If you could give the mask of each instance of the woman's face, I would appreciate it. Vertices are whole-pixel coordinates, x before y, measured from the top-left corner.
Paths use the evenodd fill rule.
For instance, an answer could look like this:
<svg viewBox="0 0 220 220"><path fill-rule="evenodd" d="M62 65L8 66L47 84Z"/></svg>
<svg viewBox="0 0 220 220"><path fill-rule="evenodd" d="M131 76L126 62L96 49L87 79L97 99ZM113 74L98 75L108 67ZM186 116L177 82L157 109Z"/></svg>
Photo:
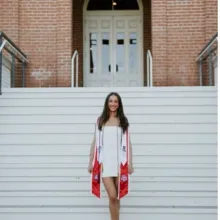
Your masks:
<svg viewBox="0 0 220 220"><path fill-rule="evenodd" d="M113 95L111 97L110 95L108 102L108 106L110 111L113 112L117 111L117 110L119 106L119 102L117 96Z"/></svg>

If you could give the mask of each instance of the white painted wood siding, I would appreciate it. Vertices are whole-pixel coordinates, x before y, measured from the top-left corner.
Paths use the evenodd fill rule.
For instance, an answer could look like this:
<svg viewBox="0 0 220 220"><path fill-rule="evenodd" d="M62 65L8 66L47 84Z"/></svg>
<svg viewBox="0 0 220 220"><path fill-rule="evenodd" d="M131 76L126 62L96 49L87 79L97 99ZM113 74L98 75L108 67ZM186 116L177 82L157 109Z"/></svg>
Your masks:
<svg viewBox="0 0 220 220"><path fill-rule="evenodd" d="M100 114L106 96L113 88L80 88L76 89L64 88L50 88L46 89L23 88L19 89L3 89L3 94L0 98L0 220L46 220L50 219L57 220L87 220L108 219L108 201L105 192L103 200L99 200L89 194L89 176L87 172L87 167L89 150L92 139L96 117ZM122 97L125 111L131 124L131 137L133 148L135 172L131 180L131 195L121 200L121 220L198 220L217 220L217 92L216 87L155 87L153 88L114 88Z"/></svg>
<svg viewBox="0 0 220 220"><path fill-rule="evenodd" d="M7 57L3 56L2 65L3 63L2 68L1 66L0 69L1 67L2 69L2 87L5 88L10 88L11 86L11 62Z"/></svg>

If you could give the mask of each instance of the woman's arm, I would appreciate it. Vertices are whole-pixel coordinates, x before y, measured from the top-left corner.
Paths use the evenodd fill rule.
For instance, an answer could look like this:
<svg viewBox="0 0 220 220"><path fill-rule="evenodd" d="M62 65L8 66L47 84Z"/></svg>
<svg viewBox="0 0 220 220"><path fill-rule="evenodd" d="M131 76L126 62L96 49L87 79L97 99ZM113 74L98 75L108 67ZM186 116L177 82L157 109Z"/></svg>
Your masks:
<svg viewBox="0 0 220 220"><path fill-rule="evenodd" d="M132 174L134 172L133 165L133 155L132 144L130 138L130 133L129 135L129 159L128 157L129 161L129 165L128 168L129 174Z"/></svg>
<svg viewBox="0 0 220 220"><path fill-rule="evenodd" d="M94 156L95 146L95 139L96 139L95 135L94 135L92 143L90 149L89 160L89 164L92 164Z"/></svg>
<svg viewBox="0 0 220 220"><path fill-rule="evenodd" d="M133 156L132 147L131 140L129 140L129 163L132 167L133 165Z"/></svg>
<svg viewBox="0 0 220 220"><path fill-rule="evenodd" d="M89 160L88 171L90 174L92 172L93 164L92 165L93 161L94 155L96 144L96 125L95 123L95 128L93 140L90 148Z"/></svg>
<svg viewBox="0 0 220 220"><path fill-rule="evenodd" d="M128 148L129 152L129 159L128 157L129 163L132 167L133 165L133 158L132 145L131 140L130 129L130 125L128 128L128 132L129 146L129 150Z"/></svg>

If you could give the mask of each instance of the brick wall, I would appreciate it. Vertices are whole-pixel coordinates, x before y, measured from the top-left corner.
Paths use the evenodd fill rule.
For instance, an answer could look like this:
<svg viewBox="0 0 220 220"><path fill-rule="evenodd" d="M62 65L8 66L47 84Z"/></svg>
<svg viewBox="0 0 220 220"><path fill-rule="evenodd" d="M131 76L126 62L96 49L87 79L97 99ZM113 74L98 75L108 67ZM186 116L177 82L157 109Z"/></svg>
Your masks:
<svg viewBox="0 0 220 220"><path fill-rule="evenodd" d="M71 47L72 30L72 17L71 0L56 0L58 1L50 0L45 1L43 0L27 0L7 1L5 0L2 8L4 19L1 19L0 28L2 30L26 53L30 62L28 65L26 81L28 87L38 87L69 86L70 84L71 61L72 45ZM11 17L11 10L14 10ZM9 19L9 24L6 20Z"/></svg>
<svg viewBox="0 0 220 220"><path fill-rule="evenodd" d="M19 27L20 43L20 47L24 48L30 62L28 66L28 71L27 84L31 87L47 87L56 85L57 63L57 55L56 57L57 49L57 31L56 22L57 24L56 1L51 0L47 1L24 0L20 0L20 22Z"/></svg>
<svg viewBox="0 0 220 220"><path fill-rule="evenodd" d="M156 86L166 86L167 84L167 36L166 38L167 32L167 27L166 6L167 0L153 0L152 3L152 45L153 67L153 85Z"/></svg>
<svg viewBox="0 0 220 220"><path fill-rule="evenodd" d="M198 85L197 65L195 62L197 55L204 45L204 29L205 25L204 8L204 1L199 0L189 1L178 1L174 2L169 0L167 3L167 63L168 67L167 69L168 85L184 85L188 86L193 85Z"/></svg>
<svg viewBox="0 0 220 220"><path fill-rule="evenodd" d="M186 0L154 0L152 3L152 30L153 57L154 63L153 67L154 81L155 85L174 86L179 86L183 85L186 86L199 85L197 64L195 62L196 57L205 44L217 31L217 1L207 1L196 0L192 1Z"/></svg>
<svg viewBox="0 0 220 220"><path fill-rule="evenodd" d="M27 55L30 61L27 71L27 83L29 87L70 86L71 80L71 56L73 51L77 49L79 53L79 85L83 87L83 0L22 0L0 0L1 5L0 22L0 30L3 30ZM217 0L196 0L192 1L186 0L143 0L144 10L144 35L143 39L144 47L144 80L146 85L146 53L147 49L151 49L153 57L153 80L155 86L181 86L198 85L198 79L197 66L194 61L197 55L205 44L217 30Z"/></svg>
<svg viewBox="0 0 220 220"><path fill-rule="evenodd" d="M217 28L218 22L217 23L218 10L217 12L218 5L216 0L205 0L205 33L205 41L208 42L210 40L211 36L215 34L217 32Z"/></svg>
<svg viewBox="0 0 220 220"><path fill-rule="evenodd" d="M18 43L19 37L18 33L19 19L19 0L0 0L0 31L4 31L15 43Z"/></svg>
<svg viewBox="0 0 220 220"><path fill-rule="evenodd" d="M72 45L72 12L73 14L72 5L72 0L56 0L57 4L56 9L57 14L57 18L56 22L57 28L56 34L57 34L56 48L57 68L57 81L56 86L61 87L71 86L71 67Z"/></svg>

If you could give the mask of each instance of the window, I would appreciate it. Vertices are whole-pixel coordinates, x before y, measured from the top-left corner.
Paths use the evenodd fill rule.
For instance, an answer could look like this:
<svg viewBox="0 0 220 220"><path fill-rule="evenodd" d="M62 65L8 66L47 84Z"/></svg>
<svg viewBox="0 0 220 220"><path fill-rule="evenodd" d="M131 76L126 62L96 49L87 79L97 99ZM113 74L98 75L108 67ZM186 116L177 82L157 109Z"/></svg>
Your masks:
<svg viewBox="0 0 220 220"><path fill-rule="evenodd" d="M139 6L138 5L137 0L90 0L87 7L87 10L91 11L98 10L139 10Z"/></svg>

